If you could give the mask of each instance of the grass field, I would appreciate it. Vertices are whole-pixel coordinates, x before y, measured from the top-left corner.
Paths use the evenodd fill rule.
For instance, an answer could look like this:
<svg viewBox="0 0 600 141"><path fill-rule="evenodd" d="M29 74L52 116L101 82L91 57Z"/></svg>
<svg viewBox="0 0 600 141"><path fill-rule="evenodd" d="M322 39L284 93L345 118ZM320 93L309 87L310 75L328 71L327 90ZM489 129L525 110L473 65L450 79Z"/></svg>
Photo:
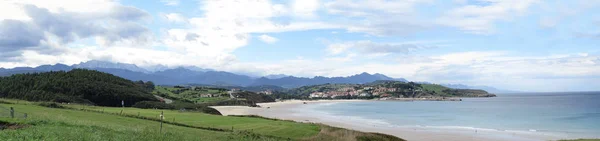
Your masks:
<svg viewBox="0 0 600 141"><path fill-rule="evenodd" d="M177 88L160 86L156 86L155 89L154 94L160 93L165 94L166 94L171 97L173 97L179 99L183 99L191 101L198 103L206 103L222 101L230 99L228 95L221 97L201 97L202 94L226 94L225 92L212 89L204 89L196 91L197 90L188 90L181 92L177 94L172 92L175 91L179 90L182 88Z"/></svg>
<svg viewBox="0 0 600 141"><path fill-rule="evenodd" d="M121 113L131 115L138 115L157 119L161 112L164 112L164 116L165 120L172 121L179 123L196 126L217 128L222 129L230 129L248 131L259 134L275 136L279 137L297 139L306 138L317 135L320 130L319 126L314 124L308 124L285 121L276 121L258 118L236 117L232 117L206 114L195 112L182 112L175 110L159 110L149 109L127 108L105 107L88 106L78 105L64 105L73 108L84 108L90 110L101 111L113 113Z"/></svg>
<svg viewBox="0 0 600 141"><path fill-rule="evenodd" d="M402 140L395 137L381 134L361 132L315 124L299 123L288 121L251 117L229 117L193 112L183 112L167 110L160 110L129 108L101 107L66 104L61 104L66 108L51 108L39 106L37 102L18 101L20 104L6 104L18 102L14 100L8 100L0 99L0 108L14 107L16 112L29 114L27 119L0 117L0 139L5 140L110 140L383 140ZM160 111L164 112L165 120L176 124L163 124L163 131L159 133L160 123L145 117L158 118ZM19 125L20 129L1 129L10 123ZM211 130L196 127L207 127L221 129L225 131ZM140 117L136 117L139 112Z"/></svg>
<svg viewBox="0 0 600 141"><path fill-rule="evenodd" d="M440 85L434 84L423 84L420 86L422 86L424 90L433 91L438 94L443 95L445 95L450 96L446 93L442 91L449 88Z"/></svg>
<svg viewBox="0 0 600 141"><path fill-rule="evenodd" d="M203 98L194 98L190 100L197 102L198 103L208 103L222 101L230 99L229 97L207 97Z"/></svg>
<svg viewBox="0 0 600 141"><path fill-rule="evenodd" d="M14 107L17 112L28 113L28 119L14 119L1 117L0 121L12 123L26 124L27 126L21 129L11 130L9 129L0 131L0 139L9 141L12 140L279 140L281 139L264 136L253 136L245 133L231 132L221 132L205 130L176 126L167 124L163 124L163 130L162 134L159 132L160 122L125 117L114 115L63 109L49 108L32 105L18 104L0 104L3 107Z"/></svg>

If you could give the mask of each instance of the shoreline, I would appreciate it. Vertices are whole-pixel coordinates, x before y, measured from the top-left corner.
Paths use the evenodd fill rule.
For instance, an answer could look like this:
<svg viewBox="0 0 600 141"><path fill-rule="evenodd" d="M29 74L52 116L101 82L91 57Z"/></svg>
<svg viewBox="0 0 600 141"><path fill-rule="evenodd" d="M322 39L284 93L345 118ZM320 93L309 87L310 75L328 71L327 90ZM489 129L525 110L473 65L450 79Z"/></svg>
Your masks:
<svg viewBox="0 0 600 141"><path fill-rule="evenodd" d="M345 117L344 118L334 117L321 113L312 113L308 111L302 111L295 107L317 104L324 104L344 102L388 101L392 102L396 100L316 100L312 101L294 100L287 100L289 101L266 103L256 103L262 107L230 106L212 106L225 116L230 115L254 115L285 120L291 120L299 122L312 123L319 123L331 126L366 132L376 132L396 136L408 140L440 140L453 141L476 140L503 141L523 140L524 141L541 141L565 139L565 136L539 132L515 131L509 130L501 130L465 127L407 126L390 126L389 124L375 120ZM366 123L371 122L371 124Z"/></svg>

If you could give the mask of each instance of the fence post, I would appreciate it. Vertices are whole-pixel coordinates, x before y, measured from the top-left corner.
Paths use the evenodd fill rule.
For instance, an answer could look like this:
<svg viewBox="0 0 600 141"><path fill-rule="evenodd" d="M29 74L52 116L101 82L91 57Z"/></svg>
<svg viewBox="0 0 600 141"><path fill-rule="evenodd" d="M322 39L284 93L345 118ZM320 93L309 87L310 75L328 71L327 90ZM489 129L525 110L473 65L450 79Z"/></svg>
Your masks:
<svg viewBox="0 0 600 141"><path fill-rule="evenodd" d="M121 116L123 111L123 110L121 110L120 113Z"/></svg>
<svg viewBox="0 0 600 141"><path fill-rule="evenodd" d="M12 107L10 107L10 114L11 118L14 118L14 108Z"/></svg>
<svg viewBox="0 0 600 141"><path fill-rule="evenodd" d="M164 117L163 113L164 115L163 111L161 111L160 118L160 133L162 133L163 121Z"/></svg>

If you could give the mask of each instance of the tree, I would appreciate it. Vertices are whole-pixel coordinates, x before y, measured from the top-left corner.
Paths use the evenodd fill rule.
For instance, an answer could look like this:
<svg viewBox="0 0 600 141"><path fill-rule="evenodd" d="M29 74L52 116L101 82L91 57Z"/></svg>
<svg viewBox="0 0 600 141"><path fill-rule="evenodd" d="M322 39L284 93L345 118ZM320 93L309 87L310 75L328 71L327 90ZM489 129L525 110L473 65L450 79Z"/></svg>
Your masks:
<svg viewBox="0 0 600 141"><path fill-rule="evenodd" d="M144 83L144 87L149 90L152 91L155 89L155 84L151 81L146 81L148 82Z"/></svg>

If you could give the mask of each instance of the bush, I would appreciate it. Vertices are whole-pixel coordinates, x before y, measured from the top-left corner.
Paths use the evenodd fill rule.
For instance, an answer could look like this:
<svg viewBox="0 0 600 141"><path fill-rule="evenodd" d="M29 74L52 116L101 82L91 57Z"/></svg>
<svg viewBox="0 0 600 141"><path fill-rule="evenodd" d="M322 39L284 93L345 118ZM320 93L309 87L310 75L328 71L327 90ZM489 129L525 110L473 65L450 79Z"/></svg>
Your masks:
<svg viewBox="0 0 600 141"><path fill-rule="evenodd" d="M64 108L63 106L55 102L44 102L37 104L40 106L52 108Z"/></svg>
<svg viewBox="0 0 600 141"><path fill-rule="evenodd" d="M0 104L14 104L14 103L1 100L0 99Z"/></svg>
<svg viewBox="0 0 600 141"><path fill-rule="evenodd" d="M184 109L193 111L197 111L209 114L220 115L222 115L219 111L213 108L209 107L205 105L201 105L187 102L183 101L174 101L174 102L170 104L172 105L176 108L174 109Z"/></svg>
<svg viewBox="0 0 600 141"><path fill-rule="evenodd" d="M209 114L218 115L222 115L219 111L213 108L204 106L203 107L199 107L198 110L198 111Z"/></svg>
<svg viewBox="0 0 600 141"><path fill-rule="evenodd" d="M154 109L152 108L161 109L176 109L175 106L167 104L162 102L150 101L141 101L134 104L133 107L145 109Z"/></svg>
<svg viewBox="0 0 600 141"><path fill-rule="evenodd" d="M204 103L204 105L209 106L246 106L257 107L256 102L251 101L247 100L238 100L232 99L234 100L228 100L222 101L211 103Z"/></svg>

